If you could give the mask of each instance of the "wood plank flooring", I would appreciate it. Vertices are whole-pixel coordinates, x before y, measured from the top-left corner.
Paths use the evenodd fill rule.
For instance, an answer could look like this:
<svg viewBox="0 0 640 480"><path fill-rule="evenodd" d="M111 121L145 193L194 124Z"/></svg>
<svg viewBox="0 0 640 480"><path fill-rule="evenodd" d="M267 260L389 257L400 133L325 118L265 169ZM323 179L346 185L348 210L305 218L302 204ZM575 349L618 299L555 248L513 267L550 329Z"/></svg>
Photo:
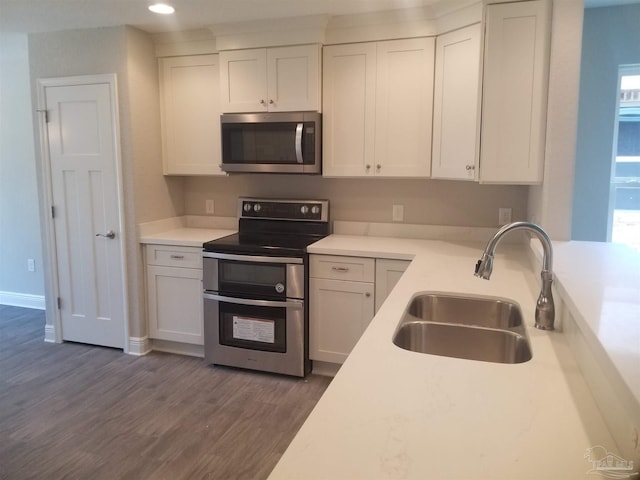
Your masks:
<svg viewBox="0 0 640 480"><path fill-rule="evenodd" d="M55 344L44 343L44 312L0 305L0 479L137 479L245 479L249 480L266 478L330 382L330 378L311 375L303 379L205 365L202 359L154 352L144 357L127 356L119 350L73 343Z"/></svg>

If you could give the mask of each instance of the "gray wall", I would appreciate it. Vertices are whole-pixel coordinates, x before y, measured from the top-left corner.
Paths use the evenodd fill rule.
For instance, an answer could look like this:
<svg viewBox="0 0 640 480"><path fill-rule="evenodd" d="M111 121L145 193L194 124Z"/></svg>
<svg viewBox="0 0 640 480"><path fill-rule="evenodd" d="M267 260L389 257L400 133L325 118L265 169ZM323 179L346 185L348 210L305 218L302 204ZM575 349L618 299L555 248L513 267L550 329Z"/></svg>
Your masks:
<svg viewBox="0 0 640 480"><path fill-rule="evenodd" d="M40 234L38 192L36 178L36 166L32 128L32 106L29 82L28 47L27 36L22 34L0 34L0 301L11 304L22 299L29 301L29 296L37 296L33 300L42 302L44 291L43 262ZM35 272L28 272L27 267L27 258L35 259Z"/></svg>
<svg viewBox="0 0 640 480"><path fill-rule="evenodd" d="M640 4L624 6L586 9L584 19L577 148L573 202L572 235L573 240L607 241L607 234L610 179L612 163L613 141L618 85L618 66L626 64L640 64Z"/></svg>
<svg viewBox="0 0 640 480"><path fill-rule="evenodd" d="M141 255L136 233L136 223L181 215L183 211L182 178L165 178L162 174L160 151L160 129L158 99L158 75L153 43L148 35L130 27L115 27L33 34L29 36L29 51L33 99L36 99L36 80L41 78L116 73L117 79L124 201L125 245L128 267L127 271L130 326L129 335L139 337L146 335ZM53 317L52 295L48 295L48 309L47 322L51 324Z"/></svg>

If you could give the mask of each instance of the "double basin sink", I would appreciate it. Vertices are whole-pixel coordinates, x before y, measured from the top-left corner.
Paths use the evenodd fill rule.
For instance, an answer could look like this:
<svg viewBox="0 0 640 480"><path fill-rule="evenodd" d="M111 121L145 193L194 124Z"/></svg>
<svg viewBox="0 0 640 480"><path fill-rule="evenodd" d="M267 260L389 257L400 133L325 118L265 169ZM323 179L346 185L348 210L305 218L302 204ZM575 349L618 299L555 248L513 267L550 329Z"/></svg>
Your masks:
<svg viewBox="0 0 640 480"><path fill-rule="evenodd" d="M414 297L409 304L393 335L393 343L398 347L415 352L480 361L511 364L527 362L533 357L523 321L522 313L518 305L507 300L487 297L473 297L436 293L425 293Z"/></svg>

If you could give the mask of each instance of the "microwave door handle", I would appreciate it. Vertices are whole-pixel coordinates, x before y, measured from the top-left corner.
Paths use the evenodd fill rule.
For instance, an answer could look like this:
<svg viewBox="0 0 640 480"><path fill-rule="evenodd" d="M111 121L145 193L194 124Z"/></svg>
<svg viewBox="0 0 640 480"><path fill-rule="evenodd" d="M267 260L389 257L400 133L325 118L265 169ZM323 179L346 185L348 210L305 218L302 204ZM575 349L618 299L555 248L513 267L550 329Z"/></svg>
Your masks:
<svg viewBox="0 0 640 480"><path fill-rule="evenodd" d="M303 123L298 123L296 127L295 140L295 150L297 163L303 164L302 140L303 132Z"/></svg>
<svg viewBox="0 0 640 480"><path fill-rule="evenodd" d="M216 294L204 293L203 297L206 299L211 300L242 305L264 307L281 307L300 309L303 307L303 301L291 299L287 301L276 301L258 300L224 296Z"/></svg>

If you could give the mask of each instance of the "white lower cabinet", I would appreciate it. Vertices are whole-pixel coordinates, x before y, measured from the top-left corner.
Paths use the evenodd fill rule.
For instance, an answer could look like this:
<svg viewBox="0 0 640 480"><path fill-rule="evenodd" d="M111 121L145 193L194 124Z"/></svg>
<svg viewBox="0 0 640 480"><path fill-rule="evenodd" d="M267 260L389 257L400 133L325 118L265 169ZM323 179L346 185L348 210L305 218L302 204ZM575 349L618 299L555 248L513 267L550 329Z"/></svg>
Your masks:
<svg viewBox="0 0 640 480"><path fill-rule="evenodd" d="M410 263L409 261L323 255L310 255L310 294L309 323L310 359L318 361L342 364L368 326L377 310L387 297Z"/></svg>
<svg viewBox="0 0 640 480"><path fill-rule="evenodd" d="M377 312L408 267L411 262L406 260L376 259L375 274L375 312Z"/></svg>
<svg viewBox="0 0 640 480"><path fill-rule="evenodd" d="M149 338L192 344L203 345L203 329L202 270L201 249L195 248L158 245L147 245L146 250L147 301Z"/></svg>
<svg viewBox="0 0 640 480"><path fill-rule="evenodd" d="M374 313L374 258L341 257L322 255L310 255L310 294L309 323L310 359L340 364L344 362L373 317Z"/></svg>

